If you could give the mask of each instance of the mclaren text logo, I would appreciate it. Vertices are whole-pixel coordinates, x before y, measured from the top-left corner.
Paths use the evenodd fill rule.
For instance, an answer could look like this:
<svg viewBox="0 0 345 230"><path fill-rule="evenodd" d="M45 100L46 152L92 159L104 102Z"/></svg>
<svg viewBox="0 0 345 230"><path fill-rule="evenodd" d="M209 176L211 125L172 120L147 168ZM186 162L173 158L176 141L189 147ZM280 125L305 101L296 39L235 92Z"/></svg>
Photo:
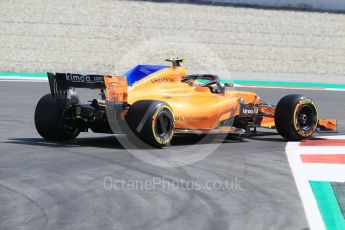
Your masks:
<svg viewBox="0 0 345 230"><path fill-rule="evenodd" d="M172 78L155 78L151 80L151 83L158 84L174 83L174 79Z"/></svg>

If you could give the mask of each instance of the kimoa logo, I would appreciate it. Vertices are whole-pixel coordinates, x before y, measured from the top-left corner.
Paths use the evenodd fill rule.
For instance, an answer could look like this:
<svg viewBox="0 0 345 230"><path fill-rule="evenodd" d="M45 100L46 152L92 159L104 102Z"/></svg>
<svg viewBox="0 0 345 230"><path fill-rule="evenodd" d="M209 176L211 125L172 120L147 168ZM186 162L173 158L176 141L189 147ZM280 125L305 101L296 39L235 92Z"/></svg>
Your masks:
<svg viewBox="0 0 345 230"><path fill-rule="evenodd" d="M152 81L150 82L159 84L168 83L173 83L174 81L174 79L172 78L155 78L150 80Z"/></svg>
<svg viewBox="0 0 345 230"><path fill-rule="evenodd" d="M85 75L87 76L79 75L75 75L67 74L66 76L66 80L74 82L85 82L89 83L98 82L103 82L103 78L100 76L91 76Z"/></svg>
<svg viewBox="0 0 345 230"><path fill-rule="evenodd" d="M84 82L85 80L84 76L79 75L75 75L67 74L66 76L66 80L74 82Z"/></svg>

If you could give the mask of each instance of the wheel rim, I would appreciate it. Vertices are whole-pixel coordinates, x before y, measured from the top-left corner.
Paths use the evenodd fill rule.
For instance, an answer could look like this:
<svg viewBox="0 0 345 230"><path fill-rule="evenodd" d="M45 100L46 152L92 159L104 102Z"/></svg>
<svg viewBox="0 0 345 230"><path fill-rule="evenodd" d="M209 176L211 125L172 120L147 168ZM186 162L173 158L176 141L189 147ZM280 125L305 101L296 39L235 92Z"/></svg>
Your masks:
<svg viewBox="0 0 345 230"><path fill-rule="evenodd" d="M316 118L316 112L313 106L309 105L305 105L301 107L297 113L297 117L296 115L297 120L297 124L299 128L300 129L304 132L307 133L311 131L312 131L315 126Z"/></svg>
<svg viewBox="0 0 345 230"><path fill-rule="evenodd" d="M154 128L156 133L160 138L165 139L165 137L169 136L170 133L173 125L172 122L172 121L169 115L166 111L161 111L163 112L159 113L157 117L156 116L155 124Z"/></svg>

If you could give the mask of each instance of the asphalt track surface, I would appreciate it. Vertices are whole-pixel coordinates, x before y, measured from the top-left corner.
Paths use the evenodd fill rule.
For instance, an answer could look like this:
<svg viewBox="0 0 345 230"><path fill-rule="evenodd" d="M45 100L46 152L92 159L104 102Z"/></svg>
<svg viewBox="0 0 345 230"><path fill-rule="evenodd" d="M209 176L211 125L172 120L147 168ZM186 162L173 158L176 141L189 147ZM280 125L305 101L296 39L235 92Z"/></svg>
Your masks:
<svg viewBox="0 0 345 230"><path fill-rule="evenodd" d="M207 146L215 145L217 150L201 161L182 167L169 168L156 166L146 163L134 156L117 142L112 135L83 134L73 142L57 144L43 141L36 132L33 119L35 105L39 98L49 90L47 83L0 82L0 128L0 229L153 229L307 229L308 226L300 199L287 160L284 150L286 143L279 135L263 133L256 137L230 137L222 141L215 140L206 144L201 144L195 139L176 138L168 148L184 152L192 144L195 152ZM340 130L345 128L344 109L344 92L308 91L294 91L293 93L301 93L314 98L318 105L322 117L337 118L340 124ZM256 91L270 103L275 103L282 95L292 93L291 90L265 90ZM110 188L107 179L125 181L115 188ZM155 181L155 186L130 186L133 182L148 183ZM205 183L217 181L217 186L212 184L206 189ZM189 185L199 183L203 188Z"/></svg>

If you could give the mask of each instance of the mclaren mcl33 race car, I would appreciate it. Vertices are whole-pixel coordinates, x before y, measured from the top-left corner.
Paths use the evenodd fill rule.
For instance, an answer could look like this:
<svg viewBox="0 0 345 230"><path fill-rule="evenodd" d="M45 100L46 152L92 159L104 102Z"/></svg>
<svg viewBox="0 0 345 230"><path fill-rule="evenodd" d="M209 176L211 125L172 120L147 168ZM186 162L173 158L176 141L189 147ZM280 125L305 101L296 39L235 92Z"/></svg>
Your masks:
<svg viewBox="0 0 345 230"><path fill-rule="evenodd" d="M235 134L242 133L255 135L257 128L276 129L279 134L288 140L297 141L310 138L315 132L331 132L336 131L336 120L323 120L319 119L317 108L313 100L302 95L293 94L285 96L275 105L266 104L259 96L252 92L238 91L230 84L221 84L218 76L209 74L201 74L187 75L186 69L181 66L183 59L167 59L173 66L138 65L121 76L87 75L66 73L47 73L51 92L40 99L35 110L35 123L37 131L44 139L52 141L70 141L77 137L80 132L87 132L89 129L96 133L116 134L121 133L135 138L150 146L161 148L169 144L175 134ZM75 90L77 88L83 88L96 89L100 91L100 98L92 100L85 104L80 102Z"/></svg>

